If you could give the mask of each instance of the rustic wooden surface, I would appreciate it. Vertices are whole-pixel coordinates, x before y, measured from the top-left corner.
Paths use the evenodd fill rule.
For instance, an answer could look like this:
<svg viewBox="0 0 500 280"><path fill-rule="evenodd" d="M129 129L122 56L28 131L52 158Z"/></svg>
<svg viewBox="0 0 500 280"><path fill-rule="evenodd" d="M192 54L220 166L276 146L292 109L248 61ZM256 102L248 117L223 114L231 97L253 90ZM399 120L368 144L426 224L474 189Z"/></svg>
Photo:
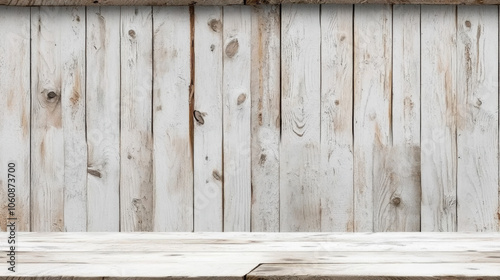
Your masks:
<svg viewBox="0 0 500 280"><path fill-rule="evenodd" d="M0 95L0 164L0 184L5 185L7 160L18 163L18 229L37 231L444 231L499 231L498 91L498 6L406 5L290 5L174 7L0 7L0 49Z"/></svg>
<svg viewBox="0 0 500 280"><path fill-rule="evenodd" d="M269 4L313 4L425 4L472 5L496 5L500 4L500 0L0 0L0 5L21 6L40 6L44 5L51 6L60 6L64 5L79 6L142 6L146 5L151 6L180 5L246 5Z"/></svg>
<svg viewBox="0 0 500 280"><path fill-rule="evenodd" d="M323 233L33 233L19 232L17 256L22 260L15 275L6 270L7 263L0 263L0 277L19 277L42 276L46 279L64 279L74 277L84 277L101 279L129 277L133 279L160 277L167 279L185 279L195 277L199 279L256 279L344 279L356 276L360 279L381 279L375 277L389 277L401 279L425 279L443 277L458 279L500 279L500 233ZM0 248L3 252L7 249L5 242Z"/></svg>

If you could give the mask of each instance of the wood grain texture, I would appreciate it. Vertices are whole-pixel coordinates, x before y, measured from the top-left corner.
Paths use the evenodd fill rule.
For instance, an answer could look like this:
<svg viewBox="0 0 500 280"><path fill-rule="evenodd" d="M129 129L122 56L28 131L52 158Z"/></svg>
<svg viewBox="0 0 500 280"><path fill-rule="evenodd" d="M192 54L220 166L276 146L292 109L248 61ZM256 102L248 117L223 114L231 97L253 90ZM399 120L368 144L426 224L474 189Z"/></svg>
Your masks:
<svg viewBox="0 0 500 280"><path fill-rule="evenodd" d="M457 63L458 67L457 80L457 109L455 115L457 119L457 231L498 231L500 223L498 199L499 190L498 171L498 33L498 12L496 7L485 6L475 7L458 7L457 16Z"/></svg>
<svg viewBox="0 0 500 280"><path fill-rule="evenodd" d="M154 44L153 79L153 109L154 175L154 231L193 231L193 163L190 134L190 91L191 59L190 16L188 7L153 7L154 28L153 39Z"/></svg>
<svg viewBox="0 0 500 280"><path fill-rule="evenodd" d="M321 231L349 232L353 230L354 211L353 198L353 132L352 128L353 102L353 5L321 5L321 163L321 184L320 188L321 206Z"/></svg>
<svg viewBox="0 0 500 280"><path fill-rule="evenodd" d="M311 4L437 4L460 5L481 5L485 4L492 5L496 5L500 4L500 0L245 0L167 0L0 0L0 5L25 6L39 6L43 5L56 6L68 5L75 6L104 6L108 5L119 6L150 6L179 5L246 5L269 4L275 5L278 4L290 4L294 3Z"/></svg>
<svg viewBox="0 0 500 280"><path fill-rule="evenodd" d="M421 77L422 81L421 88L421 165L422 191L421 214L421 231L456 231L456 169L457 165L456 142L456 69L457 65L456 52L456 6L421 6Z"/></svg>
<svg viewBox="0 0 500 280"><path fill-rule="evenodd" d="M392 130L393 146L385 151L385 155L378 157L375 164L378 168L379 179L377 183L381 186L377 192L375 211L376 216L375 223L375 231L420 231L420 203L421 199L420 168L420 6L395 5L393 9L392 76L392 100L390 105L392 113Z"/></svg>
<svg viewBox="0 0 500 280"><path fill-rule="evenodd" d="M385 170L378 165L383 163L383 157L388 157L392 155L392 110L391 106L392 58L392 7L388 5L379 6L371 5L355 6L354 23L354 202L355 216L354 231L379 231L383 230L381 223L385 217L377 215L386 204L383 193L389 191L390 185L387 180Z"/></svg>
<svg viewBox="0 0 500 280"><path fill-rule="evenodd" d="M87 83L86 118L88 151L87 188L87 221L88 231L119 231L119 220L120 214L119 197L120 175L120 46L120 7L88 7L87 12L87 64L86 79Z"/></svg>
<svg viewBox="0 0 500 280"><path fill-rule="evenodd" d="M194 44L194 77L194 112L190 112L194 115L194 150L193 154L194 164L194 231L223 231L223 183L222 154L222 66L223 59L222 28L222 7L194 7L194 35L195 39Z"/></svg>
<svg viewBox="0 0 500 280"><path fill-rule="evenodd" d="M0 150L0 196L2 200L0 204L0 231L7 231L7 218L16 218L17 231L30 231L30 118L31 114L30 103L30 10L25 8L9 7L0 7L0 55L0 87L2 95L0 99L0 137L1 141ZM15 216L9 217L9 193L15 194ZM8 176L9 163L15 163L14 177Z"/></svg>
<svg viewBox="0 0 500 280"><path fill-rule="evenodd" d="M120 231L151 231L153 227L153 195L154 191L153 180L153 165L152 152L153 148L152 121L152 33L152 7L121 7L121 136L120 211Z"/></svg>
<svg viewBox="0 0 500 280"><path fill-rule="evenodd" d="M85 34L85 8L42 7L32 9L32 47L32 140L31 144L32 176L31 180L32 200L31 226L33 231L86 231L86 195L87 149L85 141Z"/></svg>
<svg viewBox="0 0 500 280"><path fill-rule="evenodd" d="M279 231L279 201L280 185L279 152L280 130L280 6L263 5L252 8L252 25L251 98L251 109L252 143L251 147L252 159L252 173L251 183L252 187L251 224L252 231Z"/></svg>
<svg viewBox="0 0 500 280"><path fill-rule="evenodd" d="M471 280L479 278L490 279L497 279L500 272L498 265L489 263L473 264L468 263L430 264L375 264L371 265L367 264L340 264L333 263L329 264L263 264L248 274L245 279L254 280L278 280L291 279L295 280L308 279L341 280L381 279L386 280L397 278L400 279L413 279L417 280L451 278L459 280Z"/></svg>
<svg viewBox="0 0 500 280"><path fill-rule="evenodd" d="M224 216L224 231L250 231L251 199L251 95L250 87L251 73L250 69L251 47L251 7L227 6L223 8L223 114L223 148Z"/></svg>
<svg viewBox="0 0 500 280"><path fill-rule="evenodd" d="M320 174L320 100L321 96L320 85L320 53L321 38L320 23L320 5L314 5L303 6L297 5L282 5L282 11L281 56L282 74L282 114L281 125L282 129L280 153L280 231L321 231Z"/></svg>

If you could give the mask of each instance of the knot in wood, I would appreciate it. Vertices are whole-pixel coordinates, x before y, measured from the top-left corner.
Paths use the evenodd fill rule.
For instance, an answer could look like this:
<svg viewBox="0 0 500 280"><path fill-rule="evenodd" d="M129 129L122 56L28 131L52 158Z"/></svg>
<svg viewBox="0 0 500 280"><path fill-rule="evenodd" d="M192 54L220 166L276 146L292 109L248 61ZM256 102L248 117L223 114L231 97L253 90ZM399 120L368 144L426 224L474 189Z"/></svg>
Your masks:
<svg viewBox="0 0 500 280"><path fill-rule="evenodd" d="M49 93L48 91L47 97L49 100L54 98L58 96L57 95L54 91L50 91Z"/></svg>
<svg viewBox="0 0 500 280"><path fill-rule="evenodd" d="M234 57L235 55L238 51L239 47L239 43L237 39L233 39L231 42L230 41L226 47L225 52L226 56L227 56L230 58Z"/></svg>
<svg viewBox="0 0 500 280"><path fill-rule="evenodd" d="M193 113L194 118L198 124L199 123L201 125L205 124L204 123L204 113L202 113L199 111L195 110Z"/></svg>
<svg viewBox="0 0 500 280"><path fill-rule="evenodd" d="M401 202L401 198L397 197L394 197L392 200L392 204L396 206L398 206Z"/></svg>
<svg viewBox="0 0 500 280"><path fill-rule="evenodd" d="M222 24L220 20L216 19L211 19L208 23L208 24L213 31L216 32L220 32L222 28Z"/></svg>
<svg viewBox="0 0 500 280"><path fill-rule="evenodd" d="M131 30L128 31L129 36L133 38L137 37L136 36L136 35L135 31L131 29Z"/></svg>
<svg viewBox="0 0 500 280"><path fill-rule="evenodd" d="M243 93L239 95L237 99L237 105L241 105L244 101L245 103L246 98L246 94Z"/></svg>

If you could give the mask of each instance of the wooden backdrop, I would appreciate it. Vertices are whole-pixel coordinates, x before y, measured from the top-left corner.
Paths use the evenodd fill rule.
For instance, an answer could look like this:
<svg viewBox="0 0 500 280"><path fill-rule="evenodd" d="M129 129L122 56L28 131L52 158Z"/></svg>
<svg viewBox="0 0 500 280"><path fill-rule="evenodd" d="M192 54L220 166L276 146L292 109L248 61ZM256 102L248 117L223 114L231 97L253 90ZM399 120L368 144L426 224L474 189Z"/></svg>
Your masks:
<svg viewBox="0 0 500 280"><path fill-rule="evenodd" d="M278 6L116 7L0 7L0 219L7 220L7 164L15 161L18 230L31 231L499 231L500 221L499 198L499 124L498 120L499 6L351 5L286 5Z"/></svg>

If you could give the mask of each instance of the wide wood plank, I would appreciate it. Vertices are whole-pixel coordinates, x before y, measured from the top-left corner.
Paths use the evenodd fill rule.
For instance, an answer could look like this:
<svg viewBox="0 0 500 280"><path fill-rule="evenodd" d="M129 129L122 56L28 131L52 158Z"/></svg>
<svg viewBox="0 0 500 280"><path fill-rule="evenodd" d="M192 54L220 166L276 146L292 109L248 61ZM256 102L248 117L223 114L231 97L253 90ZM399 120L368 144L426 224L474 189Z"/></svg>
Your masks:
<svg viewBox="0 0 500 280"><path fill-rule="evenodd" d="M120 216L119 197L120 175L120 51L120 21L120 7L88 7L87 12L87 84L86 117L88 152L87 187L87 221L88 231L119 231Z"/></svg>
<svg viewBox="0 0 500 280"><path fill-rule="evenodd" d="M391 148L392 142L391 82L392 50L392 8L388 5L359 5L355 7L354 22L354 210L355 219L354 226L354 231L384 231L383 216L378 215L382 207L387 207L388 203L383 194L389 191L390 183L386 177L388 174L379 166L383 161L383 157L391 156L393 152Z"/></svg>
<svg viewBox="0 0 500 280"><path fill-rule="evenodd" d="M154 57L153 65L154 77L153 105L154 179L154 222L153 231L193 231L193 165L190 126L191 50L190 15L188 7L155 7L153 15L154 23L153 27Z"/></svg>
<svg viewBox="0 0 500 280"><path fill-rule="evenodd" d="M223 10L223 141L223 148L224 216L224 231L250 231L251 199L251 97L250 85L251 73L250 69L251 47L251 7L225 6Z"/></svg>
<svg viewBox="0 0 500 280"><path fill-rule="evenodd" d="M354 220L353 189L353 128L352 124L353 94L353 5L321 5L321 164L321 187L321 230L338 232L345 231L353 231Z"/></svg>
<svg viewBox="0 0 500 280"><path fill-rule="evenodd" d="M0 100L0 138L2 142L0 146L0 196L2 200L0 204L1 211L0 216L0 231L7 231L7 218L16 218L16 231L30 231L30 118L31 114L30 103L30 10L25 8L7 7L0 7L0 57L0 92L2 96ZM13 217L9 213L9 203L8 198L15 194L15 209ZM14 170L9 177L9 164L15 164Z"/></svg>
<svg viewBox="0 0 500 280"><path fill-rule="evenodd" d="M357 279L393 279L396 277L400 279L424 279L435 278L439 279L446 278L458 279L462 280L469 279L471 280L479 278L486 279L497 279L500 272L500 268L498 264L488 263L470 264L472 263L456 263L444 264L440 263L428 264L402 264L398 263L388 264L333 264L263 264L247 275L246 279L253 280L267 280L290 279L291 275L295 279Z"/></svg>
<svg viewBox="0 0 500 280"><path fill-rule="evenodd" d="M222 132L222 61L223 57L222 40L222 7L194 7L194 14L194 100L193 123L194 145L193 149L194 171L194 231L223 231L223 205Z"/></svg>
<svg viewBox="0 0 500 280"><path fill-rule="evenodd" d="M121 139L120 207L120 231L151 231L153 227L153 169L152 152L153 148L152 121L152 7L121 7Z"/></svg>
<svg viewBox="0 0 500 280"><path fill-rule="evenodd" d="M280 133L280 24L280 6L255 6L252 10L252 23L251 98L251 124L252 128L251 143L252 162L251 179L252 193L251 216L251 231L279 231L280 189L279 149Z"/></svg>
<svg viewBox="0 0 500 280"><path fill-rule="evenodd" d="M70 7L66 8L41 7L32 9L32 60L32 139L31 144L32 176L31 181L32 203L31 230L36 231L86 231L86 191L87 151L85 139L85 8Z"/></svg>
<svg viewBox="0 0 500 280"><path fill-rule="evenodd" d="M456 6L421 6L421 13L421 80L421 167L422 189L421 216L421 231L456 231L456 169L457 165L456 144L456 65Z"/></svg>
<svg viewBox="0 0 500 280"><path fill-rule="evenodd" d="M457 16L457 63L458 67L457 80L457 108L456 112L457 124L457 153L458 158L457 167L457 231L498 231L500 223L499 205L498 156L498 16L497 7L482 6L480 7L458 7Z"/></svg>
<svg viewBox="0 0 500 280"><path fill-rule="evenodd" d="M381 185L377 192L375 211L375 231L420 231L420 203L421 199L420 156L420 6L406 5L395 5L393 9L393 31L392 90L391 113L393 145L390 149L384 151L375 164L378 168L379 179L377 183Z"/></svg>
<svg viewBox="0 0 500 280"><path fill-rule="evenodd" d="M321 96L320 85L320 47L321 43L320 20L320 5L314 5L302 6L298 5L282 5L281 59L282 79L282 115L281 124L282 130L280 152L280 231L317 231L321 230L320 175L320 100Z"/></svg>

